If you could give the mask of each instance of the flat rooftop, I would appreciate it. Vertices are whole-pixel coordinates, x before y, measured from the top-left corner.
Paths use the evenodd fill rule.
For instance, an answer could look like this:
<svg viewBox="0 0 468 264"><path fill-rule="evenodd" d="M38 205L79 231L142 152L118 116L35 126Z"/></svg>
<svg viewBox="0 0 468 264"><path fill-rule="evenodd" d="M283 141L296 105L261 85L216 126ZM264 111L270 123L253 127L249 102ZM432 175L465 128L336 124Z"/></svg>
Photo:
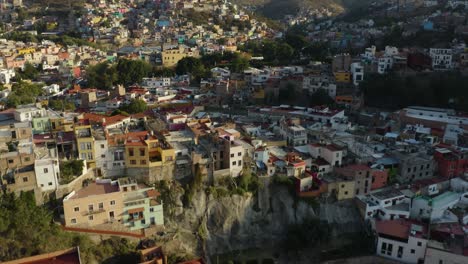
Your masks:
<svg viewBox="0 0 468 264"><path fill-rule="evenodd" d="M119 188L117 184L105 183L90 183L89 185L78 191L69 199L78 199L87 197L91 196L107 194L115 192L119 192Z"/></svg>
<svg viewBox="0 0 468 264"><path fill-rule="evenodd" d="M400 196L404 196L404 194L399 190L392 188L384 190L383 190L370 194L373 196L377 198L378 199L383 200L392 198Z"/></svg>

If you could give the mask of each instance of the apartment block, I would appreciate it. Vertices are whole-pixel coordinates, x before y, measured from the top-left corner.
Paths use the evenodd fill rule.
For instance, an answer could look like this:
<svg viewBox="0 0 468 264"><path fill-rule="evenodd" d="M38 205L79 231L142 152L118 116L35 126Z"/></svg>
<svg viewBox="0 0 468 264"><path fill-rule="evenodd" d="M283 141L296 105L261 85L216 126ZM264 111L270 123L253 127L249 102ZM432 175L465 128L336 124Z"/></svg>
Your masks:
<svg viewBox="0 0 468 264"><path fill-rule="evenodd" d="M162 202L159 198L159 193L153 188L141 187L134 181L127 178L122 178L117 181L112 181L108 179L104 180L99 179L78 191L73 191L63 199L65 222L65 226L88 227L111 223L119 223L132 230L136 230L146 228L155 225L163 225L164 223Z"/></svg>

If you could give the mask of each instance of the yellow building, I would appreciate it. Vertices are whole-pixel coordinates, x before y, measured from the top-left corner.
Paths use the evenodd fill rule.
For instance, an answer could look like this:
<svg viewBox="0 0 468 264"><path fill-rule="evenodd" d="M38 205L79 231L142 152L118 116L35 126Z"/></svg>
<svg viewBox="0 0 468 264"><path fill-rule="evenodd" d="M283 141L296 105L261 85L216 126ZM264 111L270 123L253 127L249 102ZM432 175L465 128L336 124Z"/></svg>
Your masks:
<svg viewBox="0 0 468 264"><path fill-rule="evenodd" d="M166 142L159 139L147 131L141 131L139 132L134 132L128 133L125 145L125 163L128 168L146 168L162 166L167 163L175 161L175 150Z"/></svg>
<svg viewBox="0 0 468 264"><path fill-rule="evenodd" d="M355 197L355 182L356 181L340 178L329 181L327 179L328 185L328 193L336 195L337 200L351 199Z"/></svg>
<svg viewBox="0 0 468 264"><path fill-rule="evenodd" d="M186 57L198 57L198 52L192 50L188 48L184 48L183 46L179 46L179 47L173 49L169 49L162 51L161 55L162 59L162 63L164 67L173 67L182 59Z"/></svg>
<svg viewBox="0 0 468 264"><path fill-rule="evenodd" d="M350 83L351 81L351 76L350 72L344 71L337 71L339 72L334 72L335 79L337 83Z"/></svg>
<svg viewBox="0 0 468 264"><path fill-rule="evenodd" d="M95 156L94 143L95 139L92 135L92 129L90 124L88 120L81 120L75 124L74 130L76 138L78 151L78 155L80 159L86 160L88 167L93 168L95 167Z"/></svg>
<svg viewBox="0 0 468 264"><path fill-rule="evenodd" d="M35 48L31 48L33 47L29 48L18 49L18 54L21 55L33 53L36 51Z"/></svg>

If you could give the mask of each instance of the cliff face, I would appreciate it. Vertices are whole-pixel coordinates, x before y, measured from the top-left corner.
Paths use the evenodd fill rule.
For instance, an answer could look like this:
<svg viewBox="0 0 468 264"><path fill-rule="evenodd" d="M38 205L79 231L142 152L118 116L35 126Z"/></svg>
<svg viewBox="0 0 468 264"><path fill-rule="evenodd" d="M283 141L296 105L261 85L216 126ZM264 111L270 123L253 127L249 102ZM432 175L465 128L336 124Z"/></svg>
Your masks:
<svg viewBox="0 0 468 264"><path fill-rule="evenodd" d="M257 196L250 194L229 196L216 199L202 191L196 193L189 208L182 208L182 194L175 195L177 205L171 217L166 217L166 228L178 234L171 239L172 247L194 254L209 256L239 250L253 248L272 248L282 241L290 224L301 223L308 218L320 216L309 204L301 200L295 201L286 187L280 186L263 187ZM324 213L319 217L332 225L334 236L347 232L360 231L359 217L354 207L347 205L331 205L325 204L320 206L319 211Z"/></svg>

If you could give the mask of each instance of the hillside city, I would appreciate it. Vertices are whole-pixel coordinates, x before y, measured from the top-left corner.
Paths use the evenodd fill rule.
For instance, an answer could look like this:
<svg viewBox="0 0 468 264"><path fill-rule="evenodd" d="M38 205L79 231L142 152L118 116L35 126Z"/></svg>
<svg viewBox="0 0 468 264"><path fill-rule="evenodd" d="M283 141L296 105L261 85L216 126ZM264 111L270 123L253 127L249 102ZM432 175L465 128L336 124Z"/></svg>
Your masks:
<svg viewBox="0 0 468 264"><path fill-rule="evenodd" d="M240 0L97 0L55 1L0 0L0 263L192 263L398 263L453 264L468 263L468 45L468 0L446 0L364 1L356 7L321 4L319 8L300 7L294 15L277 10L274 17Z"/></svg>

